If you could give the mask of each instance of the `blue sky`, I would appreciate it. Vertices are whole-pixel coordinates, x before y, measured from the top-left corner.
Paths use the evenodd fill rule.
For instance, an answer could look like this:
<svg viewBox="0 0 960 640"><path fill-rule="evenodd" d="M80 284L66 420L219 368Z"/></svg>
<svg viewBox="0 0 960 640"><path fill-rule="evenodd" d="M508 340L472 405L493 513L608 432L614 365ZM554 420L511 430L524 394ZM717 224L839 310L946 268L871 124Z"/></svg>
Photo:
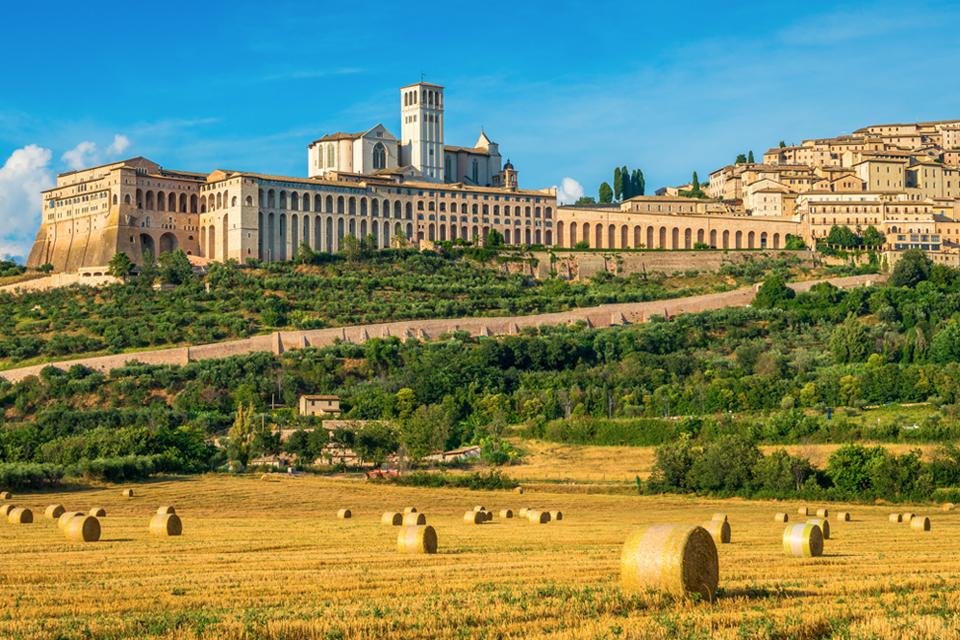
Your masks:
<svg viewBox="0 0 960 640"><path fill-rule="evenodd" d="M168 167L204 171L220 167L303 176L308 142L329 131L359 131L380 122L399 134L399 87L424 76L446 87L446 137L449 144L472 145L482 125L519 169L522 187L544 187L572 177L591 195L617 164L643 168L649 188L685 182L693 169L703 176L750 148L758 154L779 141L840 134L873 122L960 118L960 4L943 2L772 2L768 3L524 2L487 4L484 11L467 10L474 3L388 2L168 2L161 3L97 2L97 8L78 12L76 2L10 3L0 26L0 81L0 255L24 255L39 223L38 191L69 167L142 154Z"/></svg>

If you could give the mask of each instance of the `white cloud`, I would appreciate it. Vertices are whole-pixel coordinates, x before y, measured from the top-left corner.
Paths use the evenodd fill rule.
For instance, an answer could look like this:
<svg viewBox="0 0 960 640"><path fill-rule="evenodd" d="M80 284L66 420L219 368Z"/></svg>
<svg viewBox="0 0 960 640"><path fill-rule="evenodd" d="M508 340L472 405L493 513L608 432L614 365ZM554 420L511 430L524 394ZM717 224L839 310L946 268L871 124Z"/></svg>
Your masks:
<svg viewBox="0 0 960 640"><path fill-rule="evenodd" d="M564 177L560 185L557 189L557 199L559 204L569 204L575 202L584 195L584 190L581 184L575 179L568 177Z"/></svg>
<svg viewBox="0 0 960 640"><path fill-rule="evenodd" d="M106 152L108 156L113 157L120 155L130 146L130 139L126 136L122 134L115 134L111 145L108 147Z"/></svg>
<svg viewBox="0 0 960 640"><path fill-rule="evenodd" d="M62 155L62 159L70 169L76 170L95 165L98 157L96 143L89 141L83 141L78 144L72 149L66 152Z"/></svg>
<svg viewBox="0 0 960 640"><path fill-rule="evenodd" d="M0 169L0 256L24 258L28 252L39 224L41 211L41 191L53 187L54 181L50 166L52 151L32 144L14 151Z"/></svg>

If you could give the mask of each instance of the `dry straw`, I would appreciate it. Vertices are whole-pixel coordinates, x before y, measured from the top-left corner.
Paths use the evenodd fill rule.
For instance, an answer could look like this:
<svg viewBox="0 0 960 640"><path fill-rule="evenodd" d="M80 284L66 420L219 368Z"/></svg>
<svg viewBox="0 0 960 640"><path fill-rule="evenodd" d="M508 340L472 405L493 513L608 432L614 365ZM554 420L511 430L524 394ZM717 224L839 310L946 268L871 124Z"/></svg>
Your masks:
<svg viewBox="0 0 960 640"><path fill-rule="evenodd" d="M403 516L402 524L405 526L417 526L426 524L426 516L422 513L408 513Z"/></svg>
<svg viewBox="0 0 960 640"><path fill-rule="evenodd" d="M182 523L179 517L175 514L155 514L151 519L149 525L149 530L151 534L158 536L178 536L182 534Z"/></svg>
<svg viewBox="0 0 960 640"><path fill-rule="evenodd" d="M412 506L408 506L403 509L403 514L417 513L417 508Z"/></svg>
<svg viewBox="0 0 960 640"><path fill-rule="evenodd" d="M901 518L901 522L907 524L909 524L913 518L916 514L915 514L911 512L907 512L902 514Z"/></svg>
<svg viewBox="0 0 960 640"><path fill-rule="evenodd" d="M954 510L956 504L952 503L946 503L942 505L942 510L945 511L950 511Z"/></svg>
<svg viewBox="0 0 960 640"><path fill-rule="evenodd" d="M725 520L719 520L714 519L705 522L701 525L711 536L716 544L728 544L731 540L731 529L729 523Z"/></svg>
<svg viewBox="0 0 960 640"><path fill-rule="evenodd" d="M931 527L931 523L929 517L923 516L914 516L910 522L911 528L918 531L930 531Z"/></svg>
<svg viewBox="0 0 960 640"><path fill-rule="evenodd" d="M797 511L798 515L806 516L810 515L809 510L809 508L805 506L801 507L799 507Z"/></svg>
<svg viewBox="0 0 960 640"><path fill-rule="evenodd" d="M47 506L44 512L44 517L50 520L56 520L65 512L65 508L59 504L55 504Z"/></svg>
<svg viewBox="0 0 960 640"><path fill-rule="evenodd" d="M529 508L525 507L518 510L518 517L522 518L526 518L528 514L529 510Z"/></svg>
<svg viewBox="0 0 960 640"><path fill-rule="evenodd" d="M564 517L562 511L557 510L559 511L551 511L549 512L550 516L550 519L554 521L559 521L563 520Z"/></svg>
<svg viewBox="0 0 960 640"><path fill-rule="evenodd" d="M121 493L122 498L123 497L132 498L134 495L133 489L124 489Z"/></svg>
<svg viewBox="0 0 960 640"><path fill-rule="evenodd" d="M684 525L656 524L637 529L629 535L624 545L621 556L621 584L624 592L638 594L653 589L679 595L697 595L711 601L716 593L719 579L719 564L716 544L710 534L702 527Z"/></svg>
<svg viewBox="0 0 960 640"><path fill-rule="evenodd" d="M814 557L821 556L823 551L823 533L818 525L809 523L799 523L786 526L783 535L783 548L786 555L797 557Z"/></svg>
<svg viewBox="0 0 960 640"><path fill-rule="evenodd" d="M473 510L464 512L463 520L465 524L479 525L487 521L484 512L472 511Z"/></svg>
<svg viewBox="0 0 960 640"><path fill-rule="evenodd" d="M69 523L74 517L86 515L80 512L65 512L59 516L57 520L57 525L60 530L64 530Z"/></svg>
<svg viewBox="0 0 960 640"><path fill-rule="evenodd" d="M13 497L11 492L7 491L3 491L1 492L0 493L0 500L11 500Z"/></svg>
<svg viewBox="0 0 960 640"><path fill-rule="evenodd" d="M348 519L352 518L352 511L349 509L339 509L337 515L338 519Z"/></svg>
<svg viewBox="0 0 960 640"><path fill-rule="evenodd" d="M549 512L543 511L538 511L529 510L527 513L527 517L529 522L537 524L544 524L550 522L551 516Z"/></svg>
<svg viewBox="0 0 960 640"><path fill-rule="evenodd" d="M774 518L775 522L784 523L789 522L789 517L787 513L781 512L776 513Z"/></svg>
<svg viewBox="0 0 960 640"><path fill-rule="evenodd" d="M500 517L503 519L512 519L514 516L513 511L510 509L504 509L500 511Z"/></svg>
<svg viewBox="0 0 960 640"><path fill-rule="evenodd" d="M816 514L817 518L828 518L829 514L828 509L824 508L817 509Z"/></svg>
<svg viewBox="0 0 960 640"><path fill-rule="evenodd" d="M5 504L0 507L0 513L3 517L7 517L12 510L16 508L16 505L12 504Z"/></svg>
<svg viewBox="0 0 960 640"><path fill-rule="evenodd" d="M727 522L728 518L726 514L724 513L714 513L712 516L711 520Z"/></svg>
<svg viewBox="0 0 960 640"><path fill-rule="evenodd" d="M888 516L888 518L889 522L894 523L900 523L902 519L902 515L899 513L893 513Z"/></svg>
<svg viewBox="0 0 960 640"><path fill-rule="evenodd" d="M10 510L7 517L10 524L27 524L33 522L33 514L31 510L27 508L15 508Z"/></svg>
<svg viewBox="0 0 960 640"><path fill-rule="evenodd" d="M484 517L485 521L489 522L493 521L494 517L494 515L492 511L484 511L480 513L482 513Z"/></svg>
<svg viewBox="0 0 960 640"><path fill-rule="evenodd" d="M394 526L398 526L402 525L404 516L400 513L396 512L384 512L381 518L381 523L384 524Z"/></svg>
<svg viewBox="0 0 960 640"><path fill-rule="evenodd" d="M813 518L806 521L809 524L814 524L820 527L822 535L824 540L830 539L830 525L829 521L825 518Z"/></svg>
<svg viewBox="0 0 960 640"><path fill-rule="evenodd" d="M400 553L433 554L437 552L438 545L437 534L432 526L427 525L425 526L404 526L399 530L397 540L397 551Z"/></svg>
<svg viewBox="0 0 960 640"><path fill-rule="evenodd" d="M837 512L835 519L842 522L847 522L851 521L851 513L843 511L845 512Z"/></svg>
<svg viewBox="0 0 960 640"><path fill-rule="evenodd" d="M171 506L161 506L156 510L156 514L175 514L176 512L175 507Z"/></svg>
<svg viewBox="0 0 960 640"><path fill-rule="evenodd" d="M106 517L106 510L101 507L92 507L88 513L90 515L98 518L102 517Z"/></svg>
<svg viewBox="0 0 960 640"><path fill-rule="evenodd" d="M515 490L516 493L521 495L524 494L525 491L523 487L522 486L518 486Z"/></svg>
<svg viewBox="0 0 960 640"><path fill-rule="evenodd" d="M79 515L70 519L64 530L67 539L76 542L95 542L99 541L101 534L101 528L98 518L88 515Z"/></svg>

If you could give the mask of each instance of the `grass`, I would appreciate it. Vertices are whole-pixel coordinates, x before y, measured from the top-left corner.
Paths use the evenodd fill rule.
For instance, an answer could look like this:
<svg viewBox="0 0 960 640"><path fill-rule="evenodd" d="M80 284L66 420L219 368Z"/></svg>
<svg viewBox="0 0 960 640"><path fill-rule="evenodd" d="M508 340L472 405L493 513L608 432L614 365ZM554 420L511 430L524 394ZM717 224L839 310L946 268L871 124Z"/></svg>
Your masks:
<svg viewBox="0 0 960 640"><path fill-rule="evenodd" d="M795 504L664 497L568 494L535 489L524 494L381 486L354 480L301 477L265 482L249 477L210 476L135 484L136 498L123 499L117 486L18 496L14 501L40 512L53 501L82 511L97 503L107 508L101 543L68 544L52 522L44 520L26 526L0 525L0 638L202 638L299 640L309 638L699 638L956 637L960 632L958 582L960 559L953 551L960 542L960 514L913 508L932 517L934 531L924 534L886 522L887 508L852 506L854 522L836 524L824 558L805 560L784 557L779 543L783 526L772 521L774 511L795 512ZM620 548L632 527L651 522L700 522L721 509L730 516L734 543L720 548L722 594L714 604L679 601L657 594L625 596L617 586ZM381 511L416 504L440 534L440 553L435 556L402 557L394 551L396 530L378 524ZM564 510L565 520L542 527L511 519L477 527L462 524L462 512L476 503L495 509L529 506ZM175 504L185 524L183 537L159 539L147 535L147 521L159 504ZM337 520L337 508L352 507L354 519Z"/></svg>

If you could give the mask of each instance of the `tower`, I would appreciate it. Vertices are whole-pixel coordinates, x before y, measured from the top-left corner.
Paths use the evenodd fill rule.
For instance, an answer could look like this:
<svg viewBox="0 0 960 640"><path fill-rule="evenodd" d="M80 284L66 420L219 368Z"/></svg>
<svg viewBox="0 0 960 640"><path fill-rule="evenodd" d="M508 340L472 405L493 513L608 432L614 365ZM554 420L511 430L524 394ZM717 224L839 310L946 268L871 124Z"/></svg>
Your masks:
<svg viewBox="0 0 960 640"><path fill-rule="evenodd" d="M402 119L400 149L400 166L412 166L419 170L427 180L444 182L443 92L442 86L424 82L420 82L401 88L401 113Z"/></svg>

